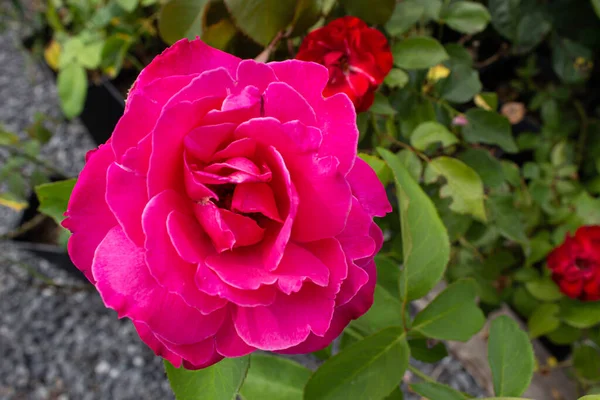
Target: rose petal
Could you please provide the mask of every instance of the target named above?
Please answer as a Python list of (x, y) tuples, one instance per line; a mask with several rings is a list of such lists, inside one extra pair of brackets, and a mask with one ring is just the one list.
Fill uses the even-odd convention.
[(195, 278), (195, 281), (198, 288), (209, 295), (221, 297), (236, 305), (243, 306), (252, 307), (260, 305), (268, 305), (273, 303), (277, 291), (274, 286), (262, 286), (255, 290), (241, 290), (226, 284), (209, 268), (203, 265), (199, 265)]
[(92, 268), (97, 288), (106, 306), (115, 310), (120, 317), (128, 317), (134, 320), (145, 322), (155, 335), (175, 344), (193, 344), (214, 335), (220, 327), (226, 314), (226, 309), (220, 309), (208, 315), (203, 315), (197, 309), (186, 304), (179, 295), (173, 294), (160, 287), (149, 273), (144, 259), (145, 253), (144, 249), (136, 246), (129, 240), (120, 227), (112, 228), (98, 247)]
[(242, 60), (238, 66), (237, 73), (237, 83), (238, 87), (243, 88), (247, 86), (253, 86), (257, 88), (259, 93), (263, 93), (269, 84), (278, 80), (275, 74), (268, 64), (260, 63), (250, 59), (247, 60)]
[(222, 252), (233, 249), (235, 242), (235, 235), (224, 220), (219, 208), (213, 203), (209, 201), (208, 202), (198, 203), (194, 204), (194, 213), (196, 216), (197, 220), (211, 240), (217, 252)]
[(287, 295), (297, 292), (302, 288), (303, 282), (308, 280), (319, 286), (326, 286), (329, 282), (329, 269), (322, 261), (309, 251), (293, 243), (288, 243), (280, 263), (275, 273), (279, 276), (277, 283), (280, 290)]
[(317, 110), (318, 110), (323, 100), (322, 92), (326, 86), (329, 79), (329, 74), (327, 68), (314, 62), (305, 62), (297, 60), (288, 60), (280, 62), (272, 62), (267, 65), (273, 70), (280, 81), (285, 82), (293, 88)]
[(340, 94), (336, 94), (324, 100), (321, 105), (315, 108), (318, 112), (317, 118), (319, 127), (323, 134), (323, 142), (320, 148), (319, 155), (324, 156), (331, 155), (336, 157), (339, 162), (338, 170), (345, 176), (351, 169), (354, 164), (356, 157), (356, 152), (358, 141), (358, 129), (356, 123), (356, 113), (353, 105), (347, 96)]
[(146, 182), (145, 178), (123, 168), (116, 164), (111, 164), (108, 169), (107, 173), (106, 194), (106, 202), (119, 223), (129, 238), (138, 246), (143, 246), (145, 238), (142, 228), (141, 219), (142, 213), (148, 201)]
[(236, 331), (240, 337), (245, 343), (263, 350), (272, 351), (285, 349), (297, 345), (305, 340), (311, 332), (321, 336), (328, 331), (333, 314), (334, 301), (328, 298), (324, 294), (325, 289), (308, 283), (299, 292), (288, 295), (279, 293), (274, 303), (268, 306), (249, 307), (238, 307), (234, 319)]
[(234, 247), (249, 246), (259, 243), (264, 238), (264, 229), (259, 226), (256, 221), (249, 217), (234, 213), (228, 210), (220, 209), (222, 217), (228, 228), (233, 232), (235, 239)]
[(131, 91), (132, 94), (141, 89), (149, 83), (157, 79), (177, 75), (188, 75), (211, 70), (218, 68), (225, 68), (231, 76), (235, 75), (240, 59), (234, 56), (211, 47), (198, 39), (190, 41), (187, 39), (181, 39), (158, 56), (140, 73)]
[(376, 174), (368, 164), (360, 158), (356, 158), (354, 166), (347, 176), (347, 179), (351, 186), (353, 195), (357, 198), (363, 208), (369, 215), (374, 216), (383, 217), (388, 213), (393, 211), (386, 194), (385, 189), (378, 179)]
[(253, 158), (256, 150), (256, 141), (250, 138), (243, 138), (234, 141), (227, 145), (224, 149), (217, 152), (212, 156), (212, 160), (215, 161), (224, 160), (236, 157)]
[(264, 93), (264, 115), (268, 117), (273, 117), (283, 123), (294, 120), (298, 120), (308, 126), (315, 126), (317, 121), (315, 112), (309, 103), (295, 90), (288, 84), (284, 82), (272, 82), (267, 88)]
[(188, 133), (184, 139), (184, 145), (187, 154), (196, 160), (208, 163), (211, 159), (214, 153), (222, 146), (230, 141), (237, 124), (231, 123), (223, 123), (218, 125), (206, 125), (195, 128)]
[(235, 329), (231, 315), (224, 322), (216, 336), (216, 346), (217, 352), (226, 357), (240, 357), (248, 354), (256, 350), (256, 348), (248, 345), (240, 338)]
[(351, 260), (359, 259), (371, 256), (375, 253), (375, 242), (370, 235), (370, 229), (372, 222), (372, 217), (365, 212), (355, 197), (353, 197), (351, 210), (347, 220), (347, 223), (344, 229), (337, 237), (345, 251), (347, 257)]
[(90, 281), (94, 282), (91, 270), (93, 258), (97, 247), (112, 227), (118, 224), (105, 201), (106, 181), (106, 170), (114, 159), (114, 155), (110, 143), (100, 146), (90, 157), (79, 177), (78, 182), (71, 195), (62, 225), (73, 233), (69, 240), (68, 251), (72, 261), (85, 275)]
[(232, 200), (231, 209), (237, 211), (244, 213), (260, 213), (269, 218), (278, 222), (282, 222), (275, 201), (273, 191), (269, 185), (265, 183), (242, 183), (235, 187)]
[(132, 321), (137, 332), (143, 342), (151, 348), (156, 355), (164, 358), (170, 362), (175, 368), (180, 368), (182, 361), (182, 357), (176, 354), (167, 348), (154, 334), (150, 329), (147, 324), (141, 321)]
[(166, 189), (174, 189), (179, 192), (183, 192), (184, 188), (183, 167), (183, 138), (193, 127), (197, 126), (204, 115), (210, 110), (220, 107), (221, 101), (218, 97), (206, 97), (190, 103), (186, 102), (175, 104), (171, 107), (165, 108), (158, 121), (152, 135), (152, 152), (148, 174), (148, 196), (152, 197)]
[[(173, 191), (164, 191), (151, 199), (144, 210), (142, 217), (142, 224), (146, 236), (145, 249), (145, 259), (150, 273), (158, 283), (170, 292), (179, 294), (187, 304), (196, 308), (204, 314), (209, 314), (216, 310), (225, 306), (226, 302), (219, 298), (207, 295), (198, 290), (194, 282), (197, 266), (196, 264), (190, 263), (181, 258), (172, 243), (182, 240), (177, 237), (171, 238), (167, 229), (167, 220), (172, 211), (178, 211), (185, 214), (189, 213), (189, 204), (180, 195)], [(201, 240), (202, 236), (198, 235), (197, 240)], [(205, 243), (204, 248), (209, 246)]]
[(168, 214), (167, 221), (167, 230), (172, 243), (179, 256), (186, 262), (196, 264), (202, 262), (210, 254), (214, 253), (214, 249), (208, 237), (203, 230), (194, 217), (178, 211), (173, 211)]
[(122, 163), (122, 158), (128, 149), (137, 146), (138, 142), (151, 133), (161, 112), (161, 105), (147, 96), (143, 93), (139, 93), (128, 97), (128, 110), (119, 120), (111, 137), (111, 144), (117, 161)]
[(286, 159), (295, 186), (300, 199), (296, 221), (292, 229), (292, 238), (297, 241), (304, 242), (313, 241), (336, 236), (344, 229), (351, 205), (352, 198), (350, 187), (343, 176), (339, 172), (337, 160), (330, 157), (310, 160), (299, 157), (295, 159)]

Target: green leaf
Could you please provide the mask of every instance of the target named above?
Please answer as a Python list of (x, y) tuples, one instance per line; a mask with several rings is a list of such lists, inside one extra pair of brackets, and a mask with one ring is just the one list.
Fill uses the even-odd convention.
[(223, 400), (231, 400), (235, 399), (239, 389), (243, 382), (249, 366), (249, 356), (238, 358), (226, 358), (218, 363), (206, 368), (198, 370), (187, 370), (182, 367), (178, 368), (173, 367), (168, 361), (164, 361), (165, 369), (172, 389), (177, 400), (195, 400), (200, 399)]
[(241, 388), (240, 393), (244, 400), (261, 400), (265, 399), (274, 400), (302, 400), (304, 387), (309, 378), (312, 373), (309, 369), (292, 360), (277, 356), (267, 354), (255, 353), (250, 356), (250, 365), (247, 375)]
[(65, 116), (70, 119), (79, 115), (83, 109), (88, 89), (86, 72), (82, 66), (74, 62), (58, 72), (57, 83), (58, 94), (60, 101), (61, 108)]
[(533, 374), (535, 362), (533, 350), (532, 346), (526, 333), (520, 329), (517, 323), (508, 316), (501, 316), (492, 321), (490, 329), (488, 344), (488, 357), (492, 373), (494, 390), (497, 396), (519, 396), (524, 393), (531, 381)]
[(211, 25), (205, 27), (201, 37), (203, 41), (211, 46), (222, 50), (226, 49), (237, 33), (237, 29), (231, 20), (227, 18), (224, 18), (219, 21)]
[(451, 67), (451, 72), (448, 77), (440, 80), (437, 84), (438, 89), (442, 98), (454, 103), (465, 103), (472, 100), (474, 96), (482, 90), (482, 86), (478, 72), (469, 66), (463, 63), (455, 63)]
[(393, 13), (396, 2), (395, 0), (371, 0), (370, 2), (366, 2), (363, 0), (341, 0), (339, 1), (346, 10), (348, 14), (359, 17), (370, 24), (385, 24)]
[(505, 177), (501, 162), (488, 151), (484, 149), (479, 149), (469, 148), (457, 157), (471, 168), (477, 172), (485, 186), (493, 188), (498, 188), (504, 183)]
[(377, 273), (377, 283), (375, 289), (373, 306), (361, 317), (350, 324), (366, 336), (374, 333), (382, 329), (392, 326), (401, 326), (403, 322), (402, 315), (402, 305), (399, 300), (398, 286), (399, 284), (399, 266), (392, 259), (380, 255), (376, 257)]
[(560, 317), (562, 321), (574, 327), (582, 329), (589, 328), (600, 323), (600, 302), (582, 302), (574, 300), (566, 299), (561, 302), (561, 310)]
[(358, 157), (364, 161), (374, 170), (382, 184), (385, 186), (388, 184), (392, 177), (392, 173), (386, 163), (378, 157), (369, 154), (363, 153), (358, 153)]
[(573, 366), (578, 376), (586, 380), (594, 382), (600, 381), (600, 354), (597, 348), (589, 345), (576, 346), (573, 353)]
[(394, 175), (399, 205), (402, 234), (404, 261), (400, 277), (400, 287), (401, 295), (404, 300), (413, 300), (421, 297), (428, 293), (441, 279), (449, 259), (450, 251), (450, 245), (447, 232), (432, 202), (413, 178), (397, 156), (387, 150), (379, 148), (378, 152), (390, 167)]
[(454, 389), (449, 386), (439, 383), (433, 382), (421, 382), (423, 383), (411, 384), (410, 387), (412, 390), (421, 396), (428, 399), (459, 400), (467, 400), (467, 397), (460, 392)]
[(118, 5), (128, 12), (132, 12), (133, 11), (137, 8), (138, 4), (138, 0), (116, 0)]
[(419, 150), (425, 151), (430, 145), (438, 142), (442, 143), (442, 147), (447, 147), (452, 145), (458, 143), (458, 139), (443, 125), (433, 121), (421, 123), (414, 131), (410, 137), (411, 145)]
[(128, 50), (132, 42), (129, 38), (125, 38), (121, 35), (116, 34), (107, 39), (102, 50), (102, 59), (101, 66), (104, 72), (112, 77), (116, 77), (119, 73)]
[(510, 123), (506, 118), (494, 112), (476, 108), (467, 110), (466, 115), (468, 122), (463, 128), (463, 133), (464, 137), (468, 142), (475, 143), (485, 143), (499, 146), (507, 152), (512, 153), (516, 153), (518, 148), (512, 136)]
[(408, 171), (410, 175), (415, 181), (420, 181), (423, 170), (422, 160), (412, 151), (407, 149), (403, 149), (397, 153), (397, 157), (398, 157), (400, 161)]
[(203, 32), (204, 22), (204, 17), (209, 4), (211, 0), (170, 0), (162, 6), (159, 13), (158, 22), (159, 33), (162, 39), (168, 44), (172, 44), (183, 38), (193, 39), (197, 36), (201, 36)]
[(391, 50), (394, 57), (394, 62), (396, 66), (406, 69), (425, 69), (436, 65), (444, 61), (449, 57), (443, 46), (435, 39), (428, 37), (412, 37), (396, 43)]
[(291, 36), (295, 36), (305, 34), (306, 31), (318, 22), (322, 14), (324, 15), (322, 0), (298, 0), (295, 11), (294, 17), (291, 24), (293, 26), (293, 30)]
[(374, 101), (372, 105), (369, 109), (369, 111), (375, 114), (392, 116), (396, 114), (396, 110), (391, 106), (388, 98), (379, 92), (378, 91), (375, 95)]
[(433, 159), (428, 165), (426, 172), (427, 182), (431, 183), (437, 180), (439, 176), (443, 176), (446, 180), (446, 184), (441, 187), (440, 194), (441, 198), (450, 197), (454, 200), (450, 205), (450, 209), (460, 214), (469, 214), (484, 222), (486, 221), (486, 214), (484, 204), (484, 199), (483, 184), (478, 174), (471, 168), (458, 159), (444, 156)]
[(555, 301), (563, 297), (561, 292), (557, 285), (548, 277), (544, 277), (534, 281), (530, 281), (525, 284), (527, 289), (536, 299), (544, 301)]
[(38, 210), (42, 213), (52, 217), (59, 225), (64, 218), (64, 214), (66, 210), (70, 196), (77, 179), (72, 179), (39, 185), (35, 187), (35, 192), (38, 198), (40, 204)]
[(408, 365), (409, 357), (409, 350), (402, 328), (398, 327), (390, 327), (351, 345), (323, 363), (319, 369), (311, 376), (305, 388), (304, 399), (309, 400), (345, 400), (349, 399), (358, 400), (378, 399), (383, 398), (391, 393), (401, 380)]
[(571, 344), (577, 340), (581, 337), (582, 331), (579, 329), (566, 324), (561, 324), (558, 328), (548, 334), (547, 336), (549, 340), (556, 344), (562, 345), (566, 345)]
[(491, 217), (501, 235), (510, 240), (512, 240), (526, 246), (528, 245), (528, 240), (523, 222), (520, 214), (514, 205), (514, 200), (512, 196), (508, 194), (506, 195), (497, 195), (489, 197), (487, 203), (490, 211)]
[(476, 286), (473, 280), (459, 280), (448, 287), (433, 300), (427, 307), (417, 314), (413, 322), (412, 329), (428, 337), (441, 340), (448, 340), (467, 341), (482, 328), (485, 322), (485, 317), (476, 304)]
[(560, 321), (558, 317), (559, 307), (557, 304), (549, 303), (544, 303), (537, 308), (529, 318), (528, 323), (528, 328), (531, 338), (535, 338), (549, 333), (557, 329), (560, 325)]
[(419, 361), (429, 363), (435, 363), (439, 361), (448, 356), (448, 352), (443, 342), (438, 342), (432, 346), (429, 345), (429, 339), (412, 339), (407, 341), (409, 345), (411, 357)]
[(15, 134), (11, 132), (5, 131), (0, 125), (0, 145), (14, 145), (18, 143), (19, 139), (18, 135)]
[(401, 391), (399, 386), (397, 386), (390, 394), (383, 399), (384, 400), (403, 400), (404, 398), (403, 392)]
[(95, 69), (99, 67), (101, 60), (102, 51), (106, 42), (102, 41), (97, 41), (90, 43), (86, 43), (79, 51), (77, 55), (77, 61), (84, 67), (88, 69)]
[(452, 3), (442, 17), (448, 26), (457, 31), (468, 34), (472, 34), (480, 32), (484, 30), (491, 18), (487, 9), (481, 4), (471, 1), (458, 1), (453, 3)]
[(597, 16), (600, 18), (600, 0), (591, 0), (591, 3)]
[(521, 0), (489, 0), (488, 4), (492, 25), (500, 34), (513, 42), (513, 51), (517, 53), (526, 53), (541, 42), (552, 27), (540, 10), (524, 10), (521, 4)]
[(570, 84), (582, 83), (589, 78), (593, 68), (593, 54), (591, 50), (580, 44), (566, 38), (559, 38), (553, 41), (552, 54), (552, 61), (553, 69), (563, 82)]
[[(401, 88), (405, 86), (410, 80), (409, 76), (406, 72), (401, 69), (393, 68), (384, 80), (385, 84), (392, 88)], [(406, 3), (398, 3), (401, 5)]]
[(252, 39), (263, 46), (267, 46), (279, 32), (285, 29), (293, 20), (295, 14), (296, 4), (296, 0), (224, 0), (237, 27)]
[(405, 33), (421, 19), (424, 13), (425, 9), (423, 5), (416, 2), (410, 2), (407, 1), (403, 2), (397, 3), (393, 13), (391, 17), (384, 27), (391, 36), (399, 36)]

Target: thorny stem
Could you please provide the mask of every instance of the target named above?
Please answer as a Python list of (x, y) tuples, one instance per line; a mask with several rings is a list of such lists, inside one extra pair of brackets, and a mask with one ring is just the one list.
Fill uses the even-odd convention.
[(16, 156), (22, 157), (35, 164), (42, 167), (60, 179), (67, 179), (66, 174), (62, 171), (56, 168), (44, 160), (40, 159), (25, 152), (15, 147), (7, 145), (0, 144), (0, 149), (5, 149), (10, 153)]

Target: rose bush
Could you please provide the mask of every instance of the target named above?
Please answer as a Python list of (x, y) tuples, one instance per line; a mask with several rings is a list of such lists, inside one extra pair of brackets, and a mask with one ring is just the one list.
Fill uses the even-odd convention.
[(132, 319), (141, 337), (152, 349), (175, 365), (193, 369), (205, 367), (227, 357), (243, 356), (257, 349), (289, 353), (311, 352), (327, 346), (350, 321), (365, 313), (372, 304), (375, 281), (374, 256), (382, 245), (382, 232), (372, 220), (392, 210), (383, 187), (370, 167), (356, 155), (358, 133), (354, 108), (347, 96), (340, 94), (325, 98), (321, 95), (329, 78), (327, 69), (317, 64), (294, 60), (265, 64), (240, 59), (210, 47), (200, 41), (181, 40), (155, 59), (139, 76), (129, 94), (125, 112), (108, 143), (90, 154), (72, 194), (63, 225), (73, 233), (67, 248), (75, 264), (97, 288), (107, 306)]
[(329, 72), (329, 80), (324, 92), (325, 97), (341, 92), (347, 94), (354, 104), (358, 112), (365, 111), (373, 104), (375, 91), (390, 71), (392, 67), (393, 59), (387, 39), (379, 30), (368, 27), (366, 23), (358, 18), (349, 16), (334, 20), (324, 27), (311, 31), (303, 40), (296, 58), (300, 60), (313, 61), (326, 66)]
[(563, 293), (572, 298), (587, 301), (595, 301), (600, 300), (600, 226), (585, 226), (579, 228), (573, 236), (567, 235), (564, 242), (550, 253), (548, 257), (547, 266), (552, 272), (552, 277)]

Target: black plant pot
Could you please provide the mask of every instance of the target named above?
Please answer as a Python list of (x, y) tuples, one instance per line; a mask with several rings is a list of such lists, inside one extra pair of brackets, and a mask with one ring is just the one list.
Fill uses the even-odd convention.
[(125, 103), (123, 97), (115, 86), (109, 80), (104, 80), (98, 85), (90, 84), (88, 88), (88, 93), (84, 107), (80, 117), (82, 122), (90, 134), (97, 145), (105, 143), (110, 137), (118, 121), (123, 114)]
[(58, 244), (58, 240), (61, 229), (52, 218), (45, 216), (41, 218), (38, 210), (39, 202), (34, 192), (29, 196), (29, 205), (23, 213), (19, 222), (17, 229), (32, 221), (34, 219), (40, 219), (32, 228), (25, 231), (19, 235), (13, 238), (13, 242), (17, 248), (27, 251), (39, 257), (44, 259), (73, 276), (83, 281), (88, 282), (85, 277), (75, 266), (71, 261), (67, 253), (66, 249)]

